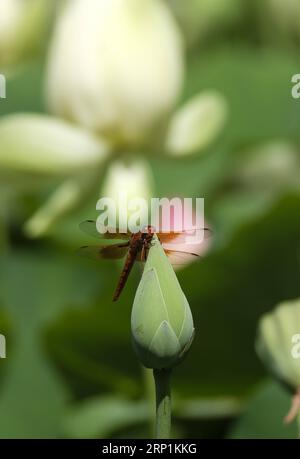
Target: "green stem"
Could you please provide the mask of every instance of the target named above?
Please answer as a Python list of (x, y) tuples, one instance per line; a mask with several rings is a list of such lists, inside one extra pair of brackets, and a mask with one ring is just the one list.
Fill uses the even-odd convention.
[(160, 439), (169, 439), (171, 430), (171, 401), (170, 384), (171, 370), (165, 369), (160, 370), (153, 370), (156, 392), (156, 419), (155, 438)]
[(156, 419), (155, 400), (155, 390), (152, 371), (150, 369), (143, 367), (144, 382), (146, 399), (147, 401), (149, 412), (149, 431), (150, 437), (153, 437), (154, 433), (154, 428)]

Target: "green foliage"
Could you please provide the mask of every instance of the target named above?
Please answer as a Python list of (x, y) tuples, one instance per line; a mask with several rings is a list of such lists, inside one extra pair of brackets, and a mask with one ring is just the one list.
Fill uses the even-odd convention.
[(288, 410), (290, 402), (289, 396), (280, 385), (270, 381), (267, 381), (257, 388), (257, 392), (251, 397), (243, 414), (237, 422), (235, 422), (229, 432), (229, 438), (240, 439), (258, 438), (263, 439), (281, 439), (296, 438), (297, 432), (296, 424), (284, 425), (283, 418), (286, 414)]
[[(165, 157), (153, 149), (148, 155), (155, 179), (155, 196), (204, 196), (206, 200), (206, 217), (214, 230), (212, 250), (204, 259), (179, 272), (178, 277), (192, 310), (196, 331), (192, 349), (187, 358), (173, 373), (175, 428), (182, 437), (192, 436), (200, 428), (204, 436), (257, 437), (295, 437), (295, 426), (282, 427), (281, 420), (289, 409), (289, 396), (283, 389), (271, 384), (259, 386), (266, 373), (255, 353), (254, 340), (259, 318), (281, 301), (299, 297), (299, 269), (300, 195), (294, 181), (287, 179), (283, 185), (271, 179), (271, 186), (265, 186), (264, 175), (247, 183), (241, 179), (241, 165), (246, 169), (252, 153), (271, 141), (287, 142), (298, 154), (300, 146), (300, 103), (290, 97), (290, 79), (292, 74), (299, 73), (300, 59), (291, 46), (283, 50), (255, 45), (244, 37), (225, 38), (222, 46), (195, 47), (188, 60), (187, 80), (182, 102), (200, 90), (215, 89), (226, 97), (229, 109), (229, 118), (221, 136), (197, 156), (181, 159)], [(111, 302), (121, 265), (77, 259), (73, 252), (78, 246), (91, 242), (78, 231), (78, 222), (95, 216), (95, 204), (100, 183), (72, 213), (54, 224), (42, 241), (34, 242), (24, 237), (21, 226), (43, 200), (48, 191), (43, 187), (32, 193), (12, 193), (12, 189), (1, 183), (0, 246), (0, 332), (7, 335), (7, 358), (0, 363), (0, 437), (61, 437), (150, 436), (150, 423), (146, 398), (146, 384), (131, 345), (130, 328), (130, 311), (140, 274), (136, 268), (117, 305)], [(8, 83), (8, 99), (0, 102), (0, 115), (23, 111), (44, 112), (42, 91), (45, 69), (43, 63), (36, 62), (24, 69)]]

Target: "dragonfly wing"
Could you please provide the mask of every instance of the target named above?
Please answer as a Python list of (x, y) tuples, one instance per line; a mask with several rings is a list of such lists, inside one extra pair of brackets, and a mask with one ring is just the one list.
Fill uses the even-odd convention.
[(130, 237), (130, 234), (126, 233), (113, 232), (99, 233), (97, 229), (96, 222), (97, 221), (91, 220), (85, 220), (79, 224), (79, 228), (85, 233), (98, 239), (115, 239), (122, 240), (126, 239), (127, 241)]
[(164, 250), (170, 261), (172, 265), (176, 268), (182, 268), (194, 261), (201, 259), (200, 255), (199, 255), (195, 253), (165, 249)]
[(212, 231), (208, 228), (199, 228), (201, 229), (185, 230), (177, 232), (172, 231), (170, 232), (158, 232), (157, 235), (161, 243), (174, 244), (181, 244), (187, 242), (192, 244), (200, 243), (196, 240), (198, 239), (202, 242), (208, 238), (212, 235)]
[(95, 260), (108, 259), (120, 259), (124, 257), (127, 253), (129, 244), (125, 243), (123, 244), (104, 245), (86, 246), (81, 247), (78, 251), (78, 254), (81, 256), (90, 258)]

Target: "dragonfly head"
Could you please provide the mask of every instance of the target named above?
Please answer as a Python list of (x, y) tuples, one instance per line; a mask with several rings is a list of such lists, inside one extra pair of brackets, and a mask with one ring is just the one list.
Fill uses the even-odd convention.
[(149, 225), (145, 227), (144, 228), (142, 231), (142, 233), (144, 233), (152, 235), (156, 232), (156, 230), (154, 226)]

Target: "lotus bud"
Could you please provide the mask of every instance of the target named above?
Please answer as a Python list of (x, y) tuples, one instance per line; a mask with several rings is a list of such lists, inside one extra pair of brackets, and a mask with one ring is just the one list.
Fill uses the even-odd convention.
[(291, 421), (300, 409), (300, 298), (282, 303), (272, 312), (264, 316), (260, 321), (259, 326), (259, 331), (256, 346), (257, 351), (262, 360), (275, 378), (286, 385), (295, 396), (293, 400), (291, 411), (286, 418), (287, 421)]
[(207, 91), (194, 97), (176, 111), (171, 119), (166, 139), (166, 149), (169, 154), (173, 156), (181, 156), (201, 151), (211, 144), (220, 133), (224, 126), (227, 118), (228, 109), (226, 100), (222, 95), (214, 91)]
[(147, 134), (157, 127), (173, 106), (180, 90), (183, 77), (183, 53), (180, 33), (168, 8), (162, 0), (73, 0), (68, 2), (55, 30), (49, 60), (47, 90), (49, 105), (53, 113), (78, 123), (86, 128), (109, 138), (111, 142), (120, 146), (142, 142)]
[(13, 114), (2, 118), (0, 122), (0, 170), (3, 178), (7, 177), (24, 175), (39, 176), (66, 176), (76, 173), (80, 173), (84, 170), (91, 169), (100, 164), (106, 159), (108, 151), (107, 145), (86, 132), (70, 124), (46, 115), (22, 114)]
[(136, 293), (133, 306), (131, 320), (131, 328), (134, 348), (140, 360), (145, 367), (156, 369), (171, 368), (182, 360), (190, 346), (194, 335), (194, 325), (190, 308), (172, 267), (158, 239), (154, 236), (141, 280)]
[(46, 0), (0, 0), (0, 69), (15, 63), (20, 60), (36, 47), (40, 44), (48, 18), (49, 8), (49, 2)]

